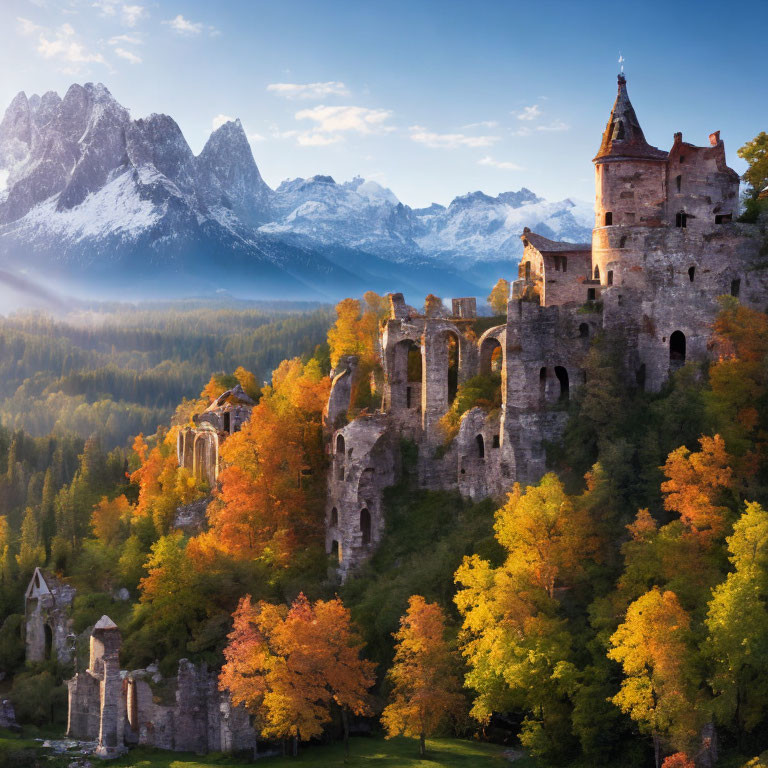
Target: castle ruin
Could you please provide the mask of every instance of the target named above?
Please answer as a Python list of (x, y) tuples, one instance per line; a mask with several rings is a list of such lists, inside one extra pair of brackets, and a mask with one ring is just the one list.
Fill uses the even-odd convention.
[(71, 643), (70, 639), (72, 630), (71, 607), (76, 591), (72, 586), (49, 572), (36, 567), (25, 593), (25, 657), (27, 662), (39, 662), (54, 658), (64, 665), (72, 660)]
[[(657, 392), (671, 373), (686, 362), (704, 360), (719, 297), (728, 293), (747, 305), (764, 308), (767, 275), (760, 261), (756, 227), (738, 223), (739, 177), (726, 163), (724, 144), (718, 132), (711, 133), (706, 147), (689, 144), (676, 132), (669, 152), (648, 145), (628, 96), (625, 76), (620, 74), (615, 102), (595, 159), (595, 223), (591, 243), (579, 244), (553, 241), (526, 228), (521, 235), (524, 251), (512, 289), (505, 323), (476, 334), (474, 299), (454, 299), (451, 312), (432, 305), (422, 314), (406, 304), (401, 294), (390, 294), (390, 312), (380, 336), (384, 379), (382, 409), (347, 420), (356, 367), (355, 358), (343, 358), (337, 367), (325, 416), (330, 464), (326, 518), (326, 547), (343, 579), (374, 551), (384, 531), (382, 491), (396, 480), (401, 464), (401, 439), (411, 440), (419, 449), (413, 472), (421, 488), (455, 490), (473, 499), (502, 496), (514, 482), (535, 483), (545, 472), (545, 442), (560, 438), (567, 419), (565, 404), (585, 381), (585, 360), (595, 333), (617, 334), (623, 339), (625, 375), (633, 386)], [(474, 407), (462, 416), (458, 436), (447, 444), (440, 422), (454, 399), (458, 385), (495, 368), (501, 373), (501, 408), (496, 412)]]
[(116, 757), (135, 744), (167, 750), (201, 753), (254, 750), (256, 735), (246, 709), (232, 705), (228, 695), (218, 690), (218, 676), (203, 664), (196, 665), (182, 658), (176, 678), (164, 679), (156, 668), (126, 671), (120, 669), (119, 658), (121, 639), (119, 629), (109, 617), (103, 615), (91, 632), (88, 668), (68, 681), (68, 718), (67, 737), (97, 742), (95, 755), (102, 758)]
[(203, 413), (193, 416), (194, 427), (184, 427), (179, 430), (177, 438), (177, 458), (180, 467), (185, 467), (198, 482), (207, 482), (210, 488), (215, 487), (220, 467), (220, 446), (228, 436), (240, 430), (243, 424), (248, 421), (255, 402), (246, 394), (241, 385), (237, 385), (223, 393), (210, 404)]

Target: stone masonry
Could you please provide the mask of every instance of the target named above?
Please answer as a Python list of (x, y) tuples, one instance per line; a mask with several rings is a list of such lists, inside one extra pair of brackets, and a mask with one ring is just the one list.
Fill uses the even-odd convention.
[(25, 642), (27, 662), (39, 662), (53, 657), (63, 664), (70, 663), (72, 654), (69, 636), (72, 630), (70, 610), (76, 591), (73, 587), (53, 574), (38, 567), (35, 570), (25, 593)]
[(230, 435), (240, 430), (243, 424), (249, 420), (255, 402), (246, 393), (238, 383), (235, 387), (225, 392), (213, 401), (204, 412), (193, 417), (195, 427), (184, 427), (179, 430), (177, 437), (177, 458), (180, 467), (186, 467), (196, 480), (207, 482), (210, 488), (215, 487), (220, 467), (219, 451), (221, 443)]
[(252, 751), (256, 743), (256, 734), (246, 710), (232, 705), (227, 695), (218, 690), (216, 672), (210, 672), (204, 664), (196, 665), (186, 660), (180, 660), (176, 678), (165, 679), (153, 668), (130, 671), (119, 670), (120, 633), (117, 626), (105, 615), (94, 627), (90, 642), (89, 669), (77, 673), (68, 683), (68, 738), (98, 741), (96, 755), (103, 758), (115, 757), (134, 744), (168, 750), (200, 753), (215, 752)]
[[(724, 144), (718, 131), (711, 133), (706, 146), (694, 146), (675, 133), (670, 151), (659, 150), (647, 143), (630, 100), (623, 73), (618, 79), (618, 93), (595, 159), (595, 224), (591, 244), (556, 242), (525, 228), (521, 237), (525, 249), (512, 290), (505, 323), (477, 335), (474, 331), (475, 307), (473, 299), (453, 299), (451, 311), (431, 305), (424, 314), (407, 305), (401, 294), (390, 294), (390, 315), (381, 328), (380, 345), (384, 375), (382, 406), (377, 413), (364, 413), (346, 423), (357, 363), (353, 357), (341, 360), (334, 377), (325, 422), (331, 464), (326, 516), (326, 545), (343, 580), (375, 550), (384, 530), (382, 491), (396, 480), (402, 462), (401, 441), (408, 440), (419, 450), (414, 471), (421, 488), (456, 490), (469, 498), (502, 497), (514, 482), (533, 483), (545, 472), (545, 443), (560, 438), (567, 418), (566, 403), (586, 380), (585, 361), (593, 335), (602, 331), (623, 339), (625, 375), (630, 385), (655, 391), (686, 361), (704, 361), (720, 295), (732, 295), (748, 306), (764, 309), (768, 300), (767, 272), (760, 260), (759, 232), (755, 226), (737, 223), (739, 176), (726, 165)], [(462, 382), (493, 370), (501, 372), (502, 408), (494, 414), (475, 407), (463, 415), (458, 435), (447, 444), (440, 423)]]

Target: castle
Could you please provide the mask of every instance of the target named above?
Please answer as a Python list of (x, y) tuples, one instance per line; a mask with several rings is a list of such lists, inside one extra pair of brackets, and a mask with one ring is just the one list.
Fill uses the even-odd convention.
[[(622, 337), (625, 375), (633, 386), (657, 392), (671, 372), (689, 360), (704, 360), (719, 297), (728, 293), (748, 305), (765, 308), (767, 275), (759, 260), (759, 241), (754, 226), (735, 222), (739, 203), (739, 177), (726, 163), (724, 144), (718, 132), (710, 133), (708, 147), (689, 144), (676, 132), (669, 152), (652, 147), (646, 140), (627, 93), (625, 75), (618, 76), (618, 93), (595, 159), (595, 222), (591, 244), (556, 242), (526, 229), (521, 234), (524, 251), (508, 305), (506, 322), (478, 334), (474, 299), (454, 299), (451, 312), (433, 304), (420, 313), (406, 304), (401, 294), (390, 294), (390, 314), (383, 327), (380, 340), (384, 377), (382, 409), (347, 421), (356, 369), (355, 358), (343, 358), (337, 367), (325, 415), (330, 463), (326, 517), (326, 547), (343, 579), (374, 551), (384, 531), (382, 491), (396, 480), (402, 464), (402, 438), (412, 441), (419, 450), (412, 470), (421, 488), (456, 490), (472, 499), (501, 496), (514, 482), (533, 483), (545, 472), (545, 442), (559, 438), (568, 416), (563, 404), (586, 382), (585, 361), (593, 335), (602, 331)], [(458, 384), (496, 369), (501, 373), (501, 409), (488, 412), (476, 406), (463, 415), (457, 437), (447, 445), (440, 421), (454, 399)]]
[[(736, 222), (740, 177), (726, 165), (724, 145), (717, 131), (703, 148), (685, 142), (678, 132), (669, 153), (648, 145), (628, 97), (625, 76), (618, 76), (618, 94), (595, 159), (595, 224), (590, 244), (559, 243), (525, 228), (521, 236), (524, 250), (503, 323), (487, 328), (477, 315), (475, 298), (454, 298), (449, 312), (440, 302), (428, 301), (423, 313), (408, 305), (401, 294), (389, 294), (390, 312), (381, 329), (380, 348), (383, 372), (381, 409), (351, 417), (352, 394), (359, 370), (355, 356), (342, 357), (332, 374), (332, 388), (323, 416), (329, 462), (325, 546), (343, 580), (373, 553), (384, 532), (383, 490), (397, 482), (405, 456), (414, 457), (410, 470), (420, 488), (454, 490), (469, 498), (501, 497), (516, 482), (535, 483), (545, 471), (545, 443), (560, 438), (568, 416), (565, 404), (586, 381), (585, 361), (594, 335), (603, 331), (622, 339), (624, 375), (632, 386), (657, 392), (672, 372), (689, 360), (704, 360), (719, 297), (728, 293), (747, 305), (764, 308), (768, 294), (757, 228)], [(89, 665), (69, 680), (68, 736), (98, 741), (97, 756), (113, 757), (133, 743), (194, 752), (252, 749), (256, 742), (248, 714), (217, 689), (215, 673), (182, 659), (176, 677), (163, 679), (157, 669), (119, 670), (120, 633), (116, 625), (104, 615), (91, 631)], [(37, 568), (25, 594), (27, 660), (38, 661), (54, 656), (64, 663), (76, 660), (71, 608), (75, 593), (71, 585)], [(220, 464), (219, 445), (249, 419), (254, 402), (239, 385), (221, 395), (178, 434), (177, 459), (198, 480), (216, 486)], [(456, 437), (447, 442), (442, 422), (463, 382), (492, 373), (500, 377), (499, 409), (473, 408), (462, 415)], [(417, 449), (403, 454), (405, 440)]]

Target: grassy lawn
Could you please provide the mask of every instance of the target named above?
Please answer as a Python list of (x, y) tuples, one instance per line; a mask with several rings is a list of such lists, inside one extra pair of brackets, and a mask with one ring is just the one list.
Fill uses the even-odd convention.
[[(298, 758), (272, 758), (260, 759), (256, 764), (265, 768), (284, 768), (295, 765), (305, 768), (367, 768), (372, 765), (387, 768), (470, 768), (476, 766), (486, 766), (496, 768), (513, 765), (517, 768), (532, 768), (533, 764), (523, 760), (510, 763), (502, 756), (503, 747), (455, 739), (435, 739), (427, 741), (428, 755), (423, 759), (418, 758), (418, 744), (417, 740), (397, 739), (389, 740), (373, 738), (352, 738), (350, 746), (350, 758), (345, 761), (342, 743), (326, 746), (303, 746)], [(135, 749), (119, 760), (110, 761), (109, 766), (131, 768), (242, 768), (243, 762), (221, 755), (199, 756), (139, 749)]]

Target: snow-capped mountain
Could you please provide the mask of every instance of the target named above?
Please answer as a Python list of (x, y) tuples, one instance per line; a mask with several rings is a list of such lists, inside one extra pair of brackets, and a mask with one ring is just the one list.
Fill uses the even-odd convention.
[(102, 84), (72, 85), (63, 98), (53, 92), (29, 97), (20, 92), (11, 102), (0, 125), (0, 268), (71, 288), (80, 284), (113, 295), (175, 295), (224, 289), (261, 297), (330, 298), (367, 289), (485, 295), (491, 270), (512, 273), (521, 249), (519, 235), (524, 225), (551, 237), (579, 240), (590, 237), (590, 208), (567, 200), (550, 204), (526, 189), (493, 197), (477, 192), (457, 198), (449, 205), (413, 210), (376, 182), (357, 178), (341, 184), (324, 175), (286, 181), (273, 191), (262, 179), (240, 121), (227, 122), (212, 133), (201, 153), (195, 157), (174, 119), (162, 114), (134, 120)]

